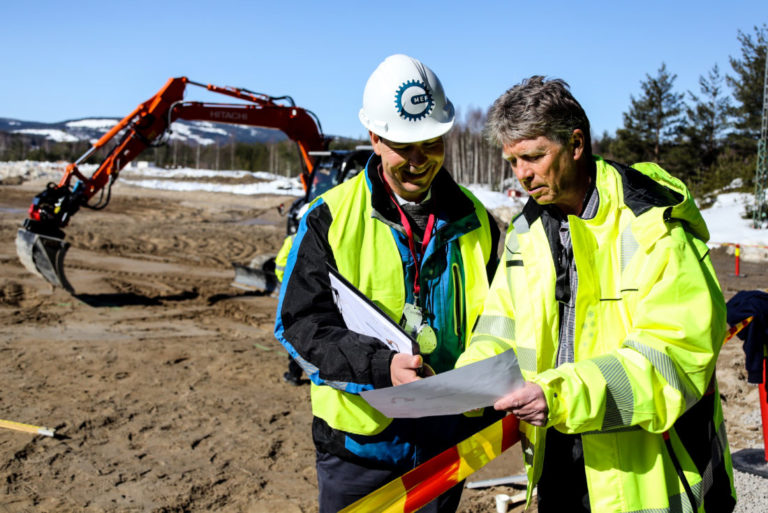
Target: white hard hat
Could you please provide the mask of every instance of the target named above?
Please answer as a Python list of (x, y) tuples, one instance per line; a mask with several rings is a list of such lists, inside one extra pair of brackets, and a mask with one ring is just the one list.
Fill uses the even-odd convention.
[(363, 97), (363, 106), (359, 113), (359, 119), (366, 128), (381, 137), (397, 143), (409, 143), (429, 140), (445, 134), (450, 130), (454, 122), (455, 114), (453, 104), (446, 98), (441, 82), (432, 70), (417, 60), (405, 55), (397, 54), (388, 57), (376, 68), (367, 81)]

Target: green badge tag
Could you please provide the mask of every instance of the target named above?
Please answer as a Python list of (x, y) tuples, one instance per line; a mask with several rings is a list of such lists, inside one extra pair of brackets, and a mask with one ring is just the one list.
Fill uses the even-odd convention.
[(427, 324), (422, 324), (418, 331), (416, 340), (419, 346), (421, 354), (427, 355), (432, 353), (437, 347), (437, 342), (436, 335), (432, 327)]
[(432, 327), (427, 324), (423, 310), (416, 305), (407, 302), (404, 307), (401, 325), (410, 336), (416, 340), (421, 354), (427, 355), (433, 352), (437, 347), (437, 340), (436, 335)]

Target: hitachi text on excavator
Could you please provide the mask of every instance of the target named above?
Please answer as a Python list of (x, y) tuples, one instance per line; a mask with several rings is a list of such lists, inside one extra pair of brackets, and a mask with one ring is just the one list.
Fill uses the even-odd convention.
[[(121, 170), (147, 148), (164, 144), (171, 132), (171, 124), (177, 120), (205, 121), (256, 126), (278, 129), (297, 144), (302, 163), (301, 179), (305, 192), (309, 189), (318, 153), (327, 150), (329, 141), (323, 134), (319, 120), (311, 111), (298, 107), (290, 96), (273, 97), (246, 89), (202, 84), (184, 77), (170, 78), (161, 90), (119, 122), (73, 163), (68, 165), (59, 184), (49, 183), (45, 189), (35, 197), (29, 210), (29, 216), (17, 233), (16, 243), (19, 259), (28, 270), (49, 282), (75, 294), (64, 272), (64, 259), (69, 246), (63, 230), (81, 207), (98, 210), (106, 207), (110, 199), (111, 189)], [(183, 101), (186, 85), (193, 85), (218, 93), (239, 99), (244, 103), (229, 104)], [(93, 174), (88, 178), (77, 167), (119, 135), (119, 139)]]

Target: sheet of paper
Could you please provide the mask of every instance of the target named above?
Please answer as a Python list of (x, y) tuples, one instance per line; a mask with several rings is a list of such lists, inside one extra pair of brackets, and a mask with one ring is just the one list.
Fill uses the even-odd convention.
[(329, 267), (329, 274), (332, 291), (335, 303), (343, 318), (348, 329), (357, 333), (374, 337), (382, 341), (395, 351), (409, 354), (413, 354), (414, 342), (398, 325), (358, 290), (346, 281), (336, 270)]
[(512, 349), (490, 358), (456, 369), (403, 385), (361, 392), (361, 396), (372, 406), (385, 415), (392, 418), (414, 418), (440, 415), (459, 414), (473, 409), (490, 406), (498, 399), (512, 391), (523, 386), (524, 382), (515, 353)]

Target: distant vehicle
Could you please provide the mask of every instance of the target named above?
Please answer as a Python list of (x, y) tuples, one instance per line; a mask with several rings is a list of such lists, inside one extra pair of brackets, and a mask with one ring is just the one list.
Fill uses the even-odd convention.
[(367, 162), (373, 151), (372, 146), (358, 146), (353, 150), (310, 151), (309, 155), (315, 158), (315, 168), (309, 185), (304, 196), (293, 202), (288, 211), (286, 235), (289, 236), (294, 234), (298, 228), (299, 221), (309, 204), (316, 198), (333, 187), (355, 176), (365, 169)]
[(286, 257), (301, 219), (313, 200), (331, 188), (357, 175), (363, 171), (373, 151), (372, 146), (358, 146), (353, 150), (310, 151), (309, 155), (314, 159), (315, 165), (304, 195), (294, 201), (286, 213), (283, 205), (277, 208), (286, 215), (286, 238), (279, 255), (260, 255), (253, 258), (248, 266), (232, 262), (235, 271), (235, 278), (232, 285), (239, 288), (271, 292), (277, 289), (282, 278), (277, 261), (280, 255)]

